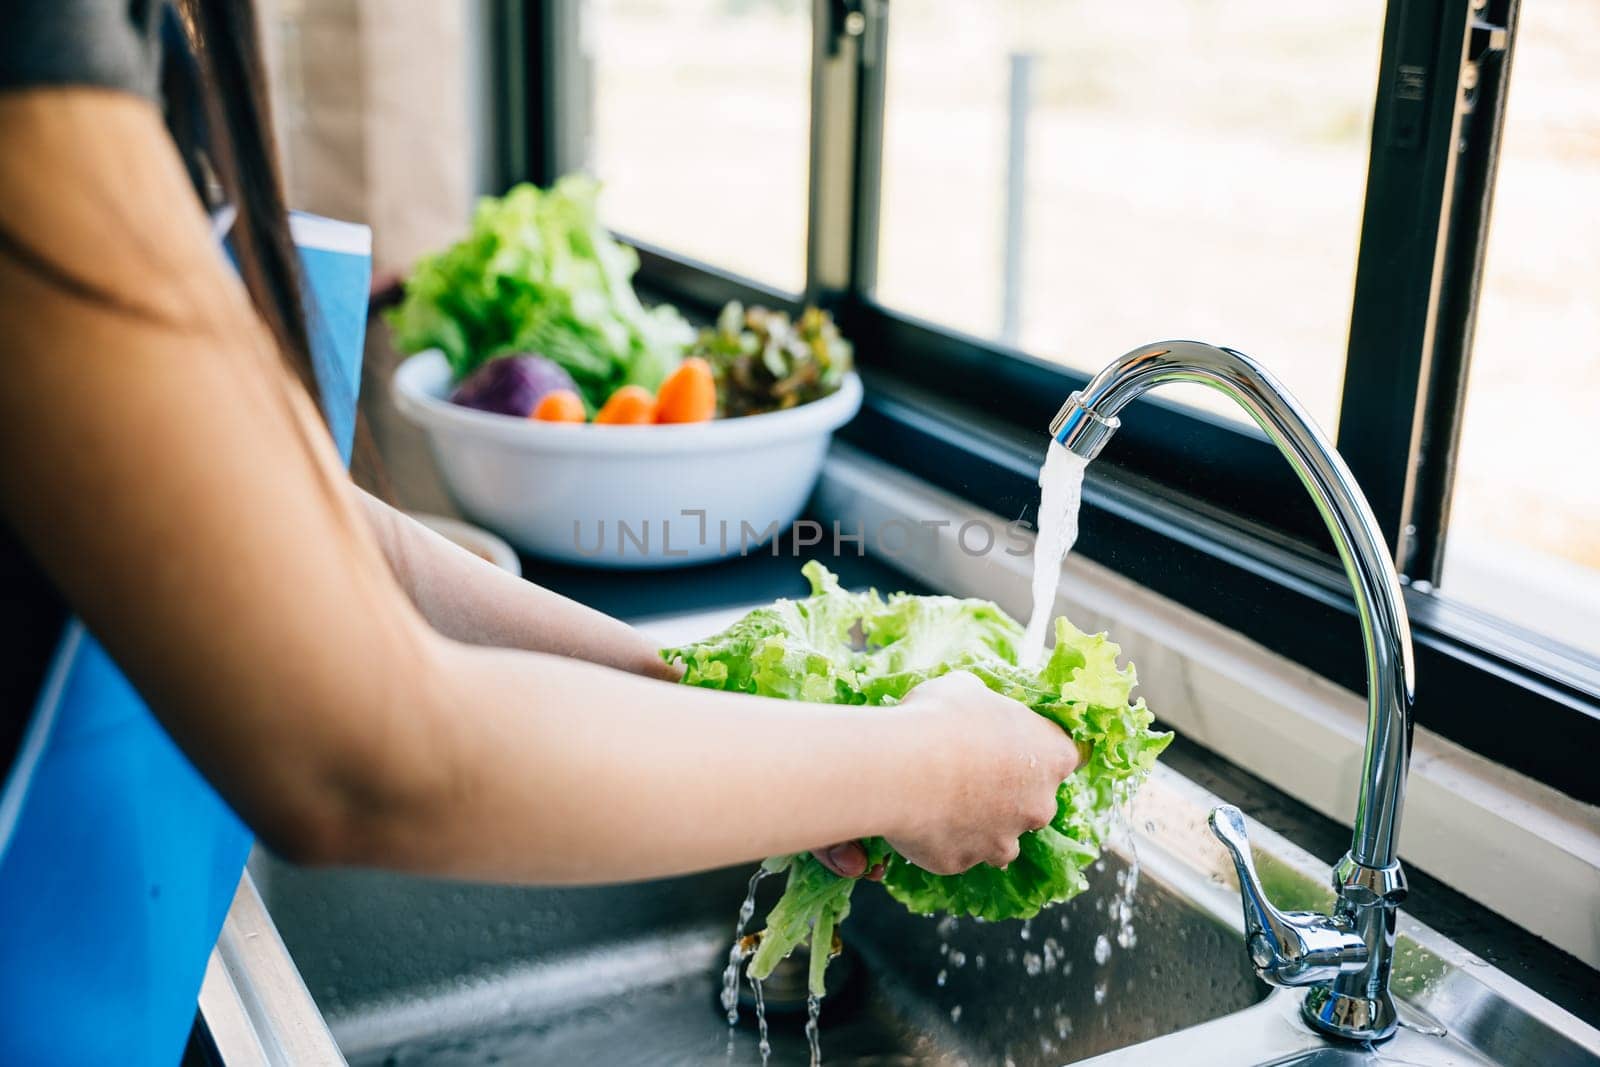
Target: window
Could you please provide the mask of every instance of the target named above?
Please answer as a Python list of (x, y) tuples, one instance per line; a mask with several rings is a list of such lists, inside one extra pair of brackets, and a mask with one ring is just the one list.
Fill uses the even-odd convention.
[[(1049, 416), (1095, 369), (1135, 344), (1183, 334), (1243, 349), (1273, 368), (1336, 440), (1392, 545), (1407, 592), (1418, 658), (1417, 723), (1591, 803), (1600, 801), (1600, 783), (1567, 754), (1600, 745), (1600, 417), (1599, 234), (1590, 202), (1600, 182), (1600, 84), (1581, 47), (1600, 31), (1590, 0), (1547, 0), (1517, 25), (1513, 0), (1368, 0), (1316, 7), (1251, 0), (1162, 0), (1137, 12), (1059, 0), (692, 0), (556, 0), (547, 8), (582, 12), (583, 39), (534, 32), (529, 66), (568, 52), (593, 59), (583, 85), (548, 88), (532, 109), (548, 126), (583, 124), (587, 149), (573, 155), (609, 181), (608, 215), (622, 234), (646, 242), (645, 284), (701, 314), (730, 298), (810, 298), (829, 305), (854, 340), (868, 386), (862, 416), (846, 431), (854, 443), (998, 514), (1028, 513)], [(1352, 640), (1354, 603), (1317, 514), (1273, 445), (1221, 401), (1162, 395), (1137, 402), (1090, 476), (1081, 549), (1089, 556), (1358, 692), (1365, 668)]]
[(593, 70), (586, 167), (604, 181), (603, 215), (623, 234), (691, 256), (788, 292), (804, 289), (809, 120), (811, 29), (806, 5), (782, 0), (681, 0), (653, 3), (642, 0), (586, 0), (581, 8), (582, 40)]
[[(1380, 0), (1311, 7), (1260, 0), (1086, 6), (1065, 0), (977, 5), (956, 0), (929, 0), (894, 8), (888, 46), (877, 298), (887, 306), (1090, 372), (1134, 345), (1166, 338), (1210, 338), (1266, 359), (1330, 433), (1337, 418), (1384, 11)], [(1229, 418), (1246, 418), (1236, 406), (1204, 389), (1181, 395)]]
[(1585, 44), (1600, 38), (1600, 7), (1588, 0), (1547, 0), (1526, 18), (1519, 33), (1516, 73), (1509, 96), (1466, 399), (1442, 591), (1600, 656), (1600, 257), (1600, 218), (1594, 207), (1600, 192), (1600, 75)]

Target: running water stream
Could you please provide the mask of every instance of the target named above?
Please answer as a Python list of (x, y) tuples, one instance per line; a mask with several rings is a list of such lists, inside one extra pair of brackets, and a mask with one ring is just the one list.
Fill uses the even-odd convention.
[(758, 1049), (763, 1067), (767, 1067), (772, 1051), (765, 1009), (763, 989), (760, 980), (747, 975), (753, 993), (759, 1040)]
[(807, 1021), (805, 1025), (805, 1034), (808, 1042), (810, 1057), (810, 1067), (821, 1067), (820, 1028), (821, 1000), (816, 994), (807, 993)]
[(770, 873), (765, 866), (760, 866), (752, 876), (749, 882), (746, 896), (739, 909), (728, 959), (723, 975), (720, 1002), (725, 1012), (730, 1028), (738, 1023), (738, 985), (741, 966), (752, 950), (746, 942), (744, 932), (754, 912), (756, 892), (761, 880)]
[[(1063, 561), (1077, 540), (1083, 481), (1088, 462), (1052, 438), (1038, 479), (1041, 490), (1032, 576), (1032, 609), (1019, 650), (1018, 663), (1032, 667), (1042, 660), (1052, 620)], [(1095, 980), (1094, 997), (1096, 1005), (1104, 1005), (1109, 985), (1105, 970), (1115, 947), (1127, 952), (1137, 944), (1133, 921), (1140, 869), (1131, 814), (1131, 797), (1125, 793), (1116, 797), (1107, 836), (1121, 838), (1129, 865), (1116, 873), (1116, 894), (1104, 897), (1106, 913), (1112, 924), (1111, 935), (1099, 934), (1094, 947)], [(1054, 961), (1048, 950), (1042, 957), (1030, 952), (1023, 953), (1024, 964), (1031, 976)], [(1027, 923), (1019, 934), (1025, 942), (1030, 937)], [(1070, 1029), (1070, 1019), (1060, 1029), (1063, 1040)], [(1104, 871), (1104, 861), (1096, 864), (1096, 870)]]
[(1051, 621), (1063, 560), (1077, 539), (1082, 487), (1087, 462), (1052, 438), (1039, 477), (1041, 495), (1036, 524), (1037, 532), (1033, 558), (1032, 609), (1019, 652), (1019, 663), (1025, 666), (1035, 665), (1041, 660)]
[[(1077, 539), (1082, 487), (1087, 461), (1052, 439), (1038, 480), (1041, 490), (1033, 564), (1032, 610), (1019, 651), (1019, 664), (1035, 665), (1042, 659), (1052, 617), (1062, 563)], [(753, 950), (753, 939), (743, 934), (753, 914), (758, 883), (768, 872), (763, 868), (754, 873), (739, 913), (724, 975), (721, 1001), (731, 1028), (738, 1020), (738, 988), (741, 966)], [(1119, 874), (1119, 890), (1111, 906), (1117, 944), (1124, 949), (1133, 947), (1132, 908), (1138, 877), (1138, 856), (1132, 849), (1132, 829), (1120, 807), (1115, 818), (1127, 834), (1132, 869)], [(819, 1029), (820, 999), (808, 995), (806, 1031), (813, 1067), (820, 1065)], [(762, 1061), (766, 1065), (771, 1052), (760, 983), (752, 978), (750, 983), (754, 996)], [(1103, 967), (1110, 955), (1110, 940), (1102, 935), (1096, 944), (1095, 963)], [(959, 967), (966, 961), (962, 953), (951, 953), (950, 965)], [(1068, 1019), (1061, 1024), (1063, 1040), (1072, 1027)], [(960, 1005), (951, 1009), (952, 1022), (960, 1020)], [(1052, 970), (1056, 962), (1047, 940), (1047, 956)], [(1030, 937), (1025, 923), (1020, 933), (1024, 942)], [(1097, 1003), (1105, 995), (1097, 982)], [(1066, 962), (1062, 973), (1070, 972), (1071, 962)], [(1030, 975), (1038, 972), (1029, 964)], [(944, 985), (944, 971), (938, 984)]]

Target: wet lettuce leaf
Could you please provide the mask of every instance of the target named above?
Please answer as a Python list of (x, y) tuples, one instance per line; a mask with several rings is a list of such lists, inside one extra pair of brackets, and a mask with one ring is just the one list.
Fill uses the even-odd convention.
[[(867, 707), (894, 705), (921, 682), (954, 670), (969, 670), (993, 689), (1030, 707), (1091, 747), (1088, 762), (1061, 787), (1052, 824), (1020, 838), (1020, 855), (1005, 871), (985, 864), (958, 875), (940, 877), (918, 868), (879, 839), (867, 842), (870, 857), (887, 863), (883, 888), (912, 912), (976, 916), (990, 921), (1027, 918), (1088, 888), (1084, 870), (1098, 858), (1116, 807), (1127, 802), (1173, 736), (1151, 730), (1154, 718), (1142, 699), (1131, 700), (1137, 677), (1133, 666), (1118, 667), (1119, 647), (1102, 634), (1084, 634), (1063, 617), (1055, 620), (1055, 648), (1037, 670), (1017, 665), (1022, 627), (991, 602), (974, 599), (847, 591), (815, 560), (804, 567), (813, 595), (756, 609), (721, 633), (687, 646), (663, 650), (664, 659), (684, 665), (683, 683), (771, 697)], [(788, 872), (786, 892), (770, 912), (749, 972), (759, 980), (800, 944), (813, 943), (811, 987), (822, 996), (822, 973), (836, 927), (847, 915), (855, 880), (836, 877), (807, 853), (766, 860), (768, 870)]]

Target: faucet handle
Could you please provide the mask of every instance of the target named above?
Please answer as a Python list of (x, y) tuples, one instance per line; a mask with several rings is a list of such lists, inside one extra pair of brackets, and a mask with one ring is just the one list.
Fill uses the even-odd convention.
[(1237, 872), (1243, 906), (1246, 948), (1259, 978), (1275, 986), (1301, 986), (1330, 981), (1344, 971), (1357, 969), (1367, 961), (1368, 947), (1343, 917), (1331, 917), (1311, 912), (1283, 912), (1277, 909), (1266, 895), (1254, 866), (1243, 814), (1235, 806), (1223, 805), (1211, 811), (1208, 821), (1211, 830), (1229, 852)]

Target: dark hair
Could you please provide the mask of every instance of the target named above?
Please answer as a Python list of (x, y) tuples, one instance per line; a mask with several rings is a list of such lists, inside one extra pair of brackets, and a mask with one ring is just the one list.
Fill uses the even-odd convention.
[(296, 255), (289, 232), (284, 192), (272, 135), (272, 120), (253, 0), (178, 0), (177, 4), (192, 58), (169, 48), (167, 76), (169, 122), (194, 175), (203, 176), (208, 166), (237, 214), (232, 230), (235, 258), (248, 293), (296, 375), (315, 398), (318, 388), (310, 359), (309, 336)]
[[(285, 194), (272, 132), (273, 123), (254, 0), (173, 0), (187, 47), (169, 47), (163, 77), (169, 125), (203, 199), (212, 180), (237, 212), (232, 231), (236, 264), (253, 304), (272, 333), (289, 367), (314, 400), (321, 395), (310, 357), (310, 334), (297, 254), (290, 235)], [(358, 481), (384, 499), (393, 496), (366, 419), (357, 413), (353, 465)]]

